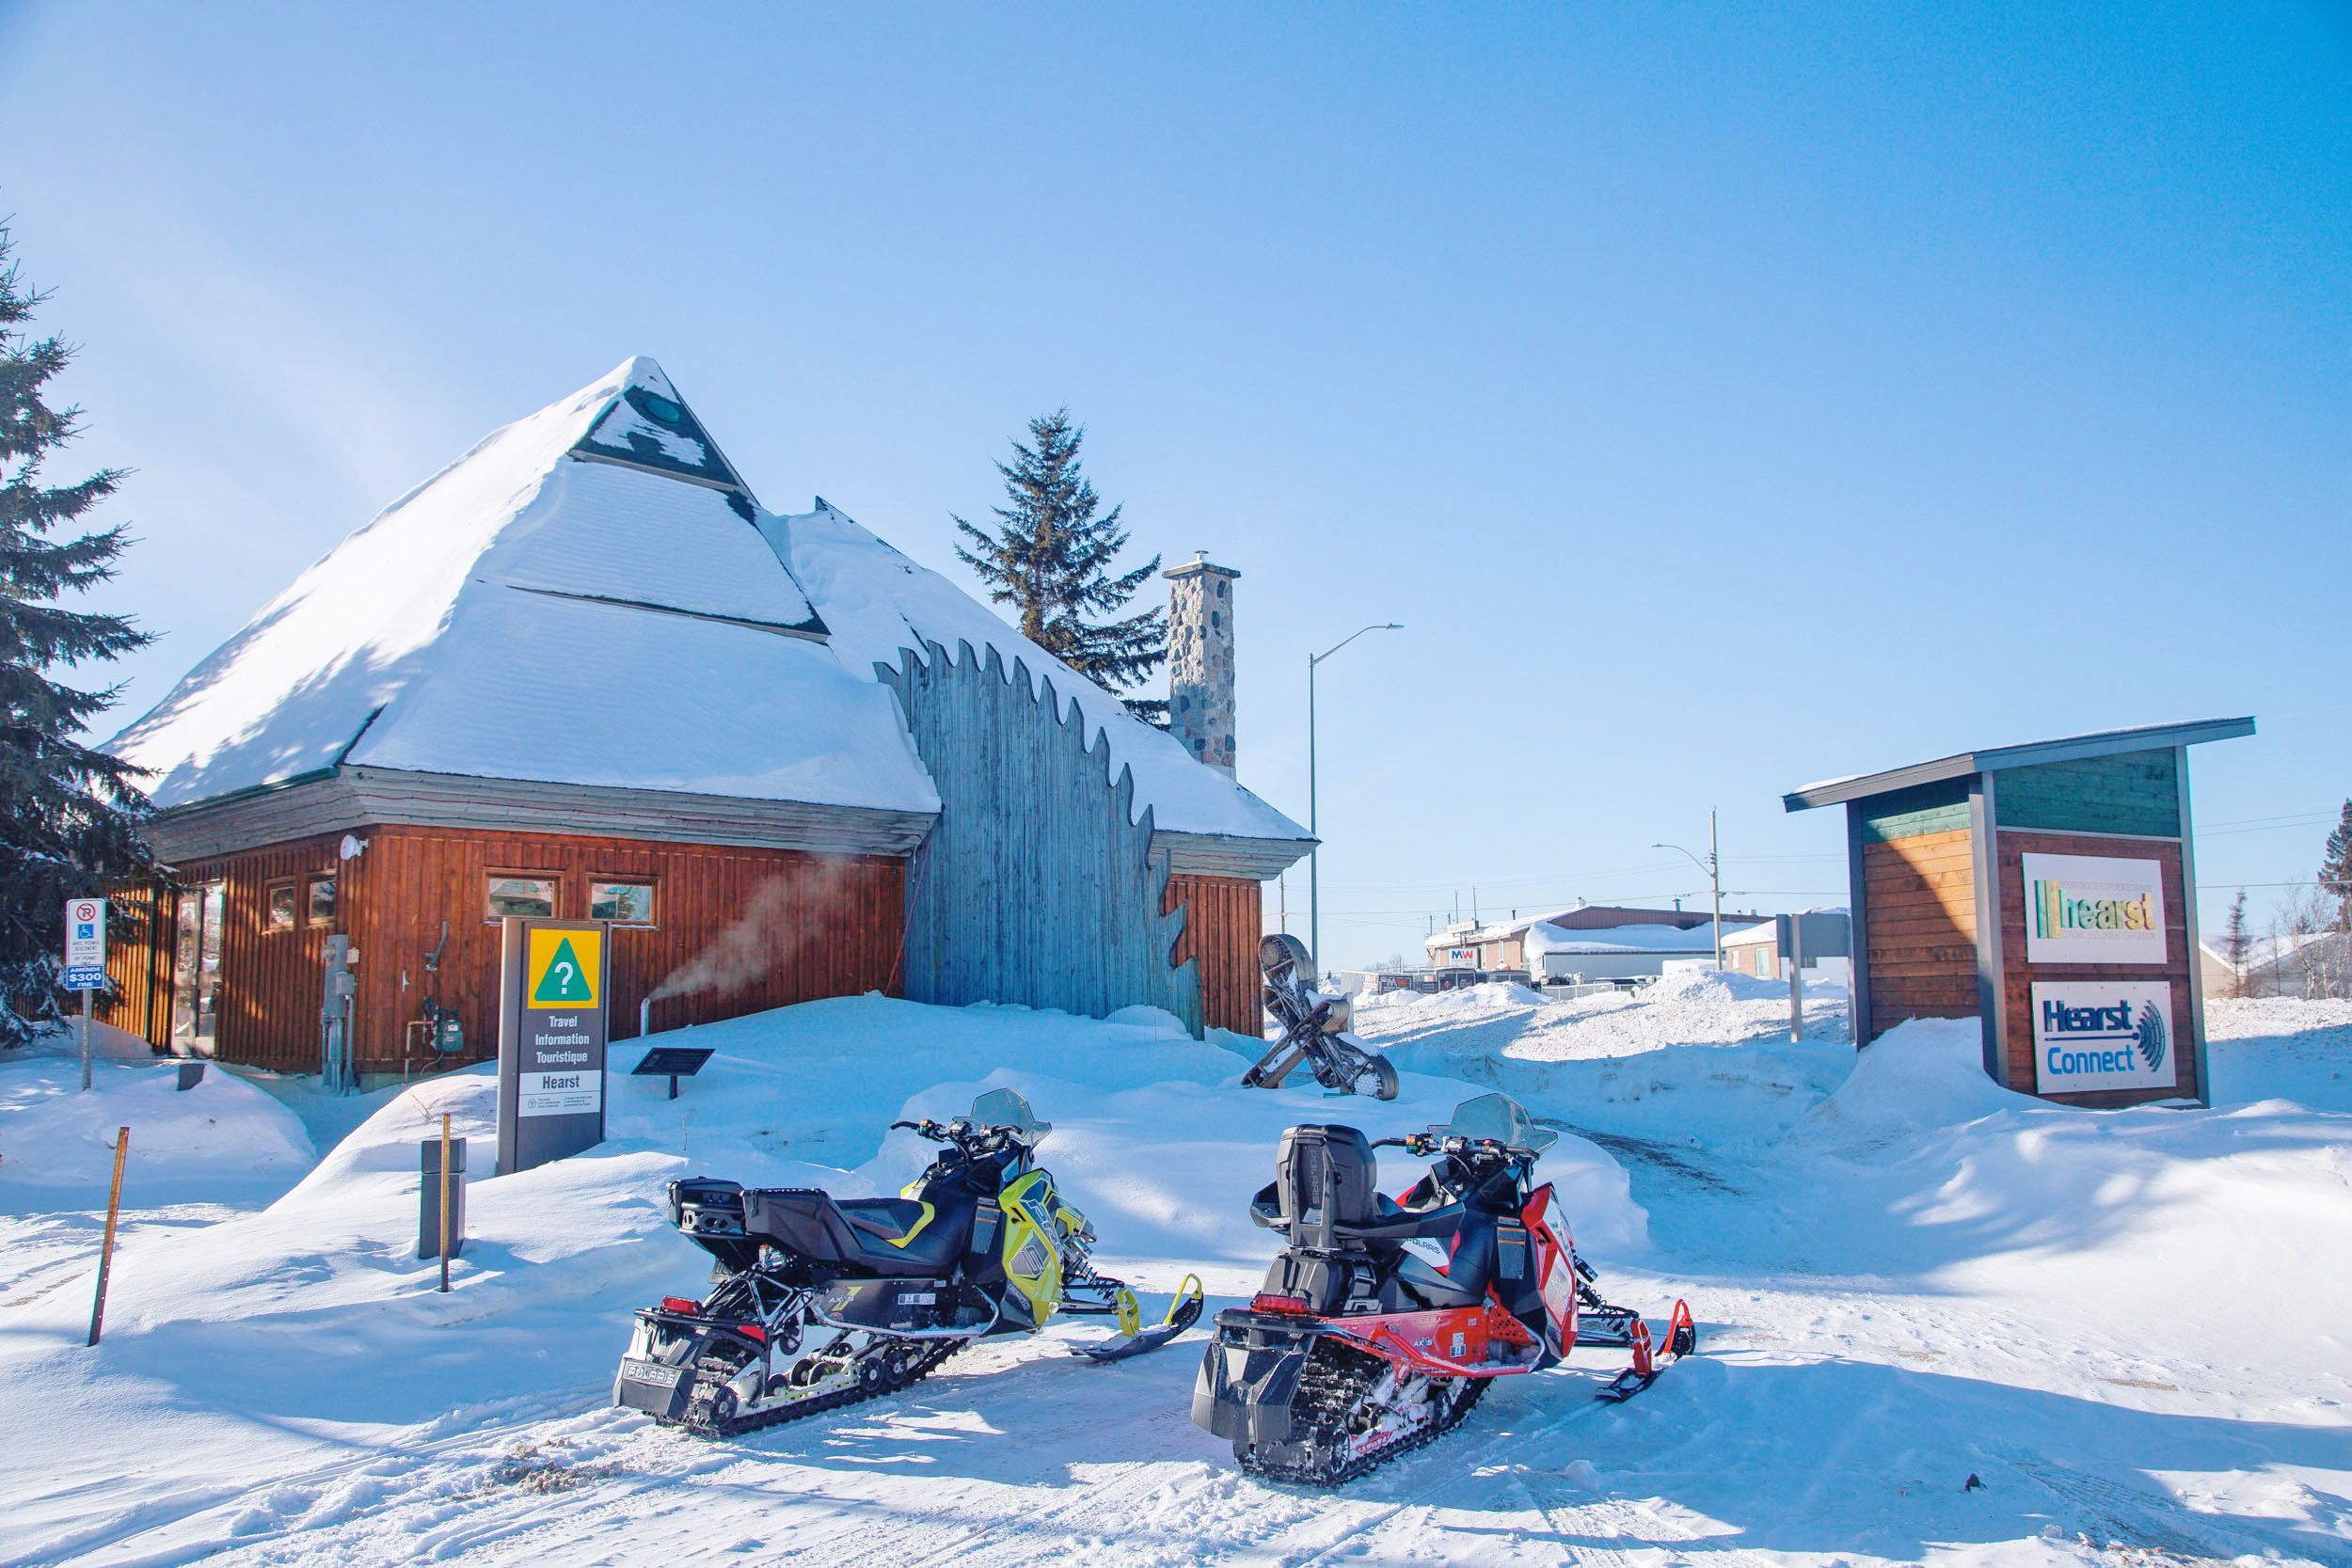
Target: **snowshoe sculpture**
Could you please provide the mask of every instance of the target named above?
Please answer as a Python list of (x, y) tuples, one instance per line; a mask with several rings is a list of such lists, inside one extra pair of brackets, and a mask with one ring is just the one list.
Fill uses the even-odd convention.
[[(1370, 1142), (1355, 1127), (1295, 1126), (1281, 1139), (1277, 1180), (1255, 1196), (1251, 1218), (1286, 1241), (1249, 1307), (1222, 1311), (1197, 1380), (1191, 1411), (1196, 1424), (1229, 1441), (1243, 1468), (1279, 1481), (1336, 1486), (1448, 1432), (1467, 1416), (1493, 1379), (1553, 1367), (1579, 1345), (1629, 1348), (1633, 1363), (1597, 1393), (1602, 1399), (1628, 1399), (1696, 1345), (1691, 1310), (1677, 1300), (1661, 1346), (1637, 1313), (1602, 1301), (1592, 1270), (1577, 1254), (1549, 1184), (1534, 1184), (1534, 1163), (1558, 1134), (1534, 1125), (1509, 1097), (1486, 1094), (1458, 1105), (1448, 1123), (1421, 1133)], [(1437, 1162), (1398, 1201), (1377, 1192), (1375, 1148), (1397, 1147)]]
[(1303, 943), (1293, 936), (1278, 933), (1263, 937), (1260, 949), (1263, 1004), (1284, 1031), (1243, 1078), (1245, 1085), (1277, 1087), (1304, 1061), (1315, 1080), (1327, 1088), (1344, 1093), (1359, 1092), (1368, 1079), (1377, 1099), (1395, 1100), (1400, 1085), (1394, 1066), (1346, 1032), (1352, 1009), (1347, 998), (1316, 990), (1312, 986), (1313, 967)]
[(982, 1334), (1038, 1331), (1057, 1313), (1117, 1316), (1121, 1336), (1093, 1350), (1100, 1359), (1116, 1360), (1160, 1347), (1199, 1318), (1203, 1297), (1190, 1279), (1162, 1323), (1147, 1329), (1133, 1290), (1094, 1271), (1088, 1256), (1094, 1233), (1082, 1214), (1061, 1201), (1051, 1174), (1036, 1164), (1035, 1149), (1051, 1130), (1016, 1091), (997, 1088), (978, 1096), (964, 1118), (893, 1123), (945, 1146), (930, 1166), (897, 1198), (837, 1199), (818, 1189), (746, 1189), (733, 1181), (694, 1177), (667, 1183), (671, 1221), (717, 1259), (716, 1283), (701, 1301), (674, 1296), (640, 1312), (615, 1382), (614, 1402), (706, 1437), (737, 1434), (908, 1387)]

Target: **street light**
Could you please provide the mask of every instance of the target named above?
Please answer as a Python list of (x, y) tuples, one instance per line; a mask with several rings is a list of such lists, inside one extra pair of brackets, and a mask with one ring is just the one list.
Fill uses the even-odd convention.
[(1403, 629), (1399, 623), (1367, 625), (1322, 654), (1311, 654), (1309, 661), (1310, 832), (1315, 842), (1311, 850), (1311, 954), (1318, 981), (1323, 972), (1319, 936), (1319, 841), (1317, 801), (1315, 733), (1315, 668), (1322, 661), (1328, 658), (1360, 636), (1374, 630)]
[(1723, 945), (1720, 873), (1715, 810), (1709, 809), (1709, 851), (1703, 861), (1691, 851), (1677, 845), (1655, 842), (1650, 847), (1673, 849), (1683, 854), (1709, 877), (1712, 890), (1714, 959), (1719, 971), (1723, 964)]

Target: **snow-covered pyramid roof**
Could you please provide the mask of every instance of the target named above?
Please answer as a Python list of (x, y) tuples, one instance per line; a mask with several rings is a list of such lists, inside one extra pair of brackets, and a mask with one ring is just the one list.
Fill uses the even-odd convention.
[(489, 437), (337, 546), (111, 744), (114, 752), (153, 772), (153, 799), (167, 808), (317, 774), (339, 765), (916, 811), (938, 805), (888, 693), (832, 655), (821, 618), (754, 524), (757, 504), (653, 361), (641, 357)]
[(1151, 806), (1160, 832), (1304, 843), (1306, 832), (1036, 647), (970, 594), (908, 559), (828, 505), (795, 518), (768, 515), (655, 362), (643, 356), (489, 437), (329, 551), (108, 748), (151, 772), (158, 806), (184, 806), (354, 768), (930, 813), (940, 800), (876, 669), (930, 642), (998, 649), (1009, 670), (1018, 657), (1108, 738), (1112, 770), (1133, 769), (1136, 811)]

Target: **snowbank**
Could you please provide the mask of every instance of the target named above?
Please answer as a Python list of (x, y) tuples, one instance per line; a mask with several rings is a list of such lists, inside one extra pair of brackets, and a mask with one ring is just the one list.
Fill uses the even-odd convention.
[(91, 1025), (100, 1047), (89, 1093), (81, 1091), (79, 1053), (69, 1032), (20, 1052), (0, 1053), (0, 1211), (54, 1204), (55, 1194), (19, 1194), (17, 1188), (80, 1188), (103, 1207), (118, 1128), (132, 1129), (125, 1189), (152, 1202), (157, 1184), (167, 1183), (176, 1196), (209, 1196), (212, 1189), (278, 1178), (289, 1181), (313, 1161), (313, 1150), (299, 1120), (264, 1093), (215, 1068), (189, 1091), (177, 1089), (178, 1062), (155, 1057), (143, 1042), (107, 1025)]
[(2209, 999), (2206, 1011), (2212, 1098), (2216, 1105), (2235, 1105), (2268, 1100), (2287, 1100), (2317, 1109), (2352, 1113), (2352, 1001), (2282, 998)]
[(1897, 1025), (1856, 1054), (1848, 1079), (1806, 1117), (1807, 1132), (1829, 1138), (1847, 1134), (1881, 1142), (1893, 1135), (1944, 1128), (2004, 1111), (2024, 1111), (2044, 1103), (1994, 1085), (1982, 1069), (1982, 1033), (1977, 1019), (1915, 1020)]
[(1735, 974), (1694, 973), (1663, 977), (1635, 991), (1602, 993), (1564, 1001), (1517, 986), (1489, 984), (1425, 996), (1397, 993), (1359, 1007), (1355, 1028), (1405, 1069), (1491, 1085), (1519, 1097), (1535, 1114), (1575, 1128), (1680, 1143), (1739, 1141), (1763, 1136), (1794, 1121), (1836, 1088), (1851, 1067), (1842, 988), (1807, 987), (1805, 1039), (1788, 1041), (1787, 985)]

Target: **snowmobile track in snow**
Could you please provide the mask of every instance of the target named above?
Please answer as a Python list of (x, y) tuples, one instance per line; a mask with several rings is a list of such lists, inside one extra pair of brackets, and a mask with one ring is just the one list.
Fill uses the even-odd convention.
[[(2197, 1529), (2206, 1522), (2155, 1494), (2122, 1485), (2106, 1478), (2081, 1471), (2036, 1454), (2010, 1458), (2015, 1468), (2074, 1508), (2074, 1517), (2059, 1521), (2070, 1534), (2079, 1531), (2099, 1547), (2119, 1544), (2128, 1549), (2153, 1551), (2186, 1563), (2221, 1565), (2244, 1555), (2263, 1556), (2262, 1545), (2244, 1542), (2229, 1546)], [(2195, 1521), (2186, 1529), (2173, 1520)]]

